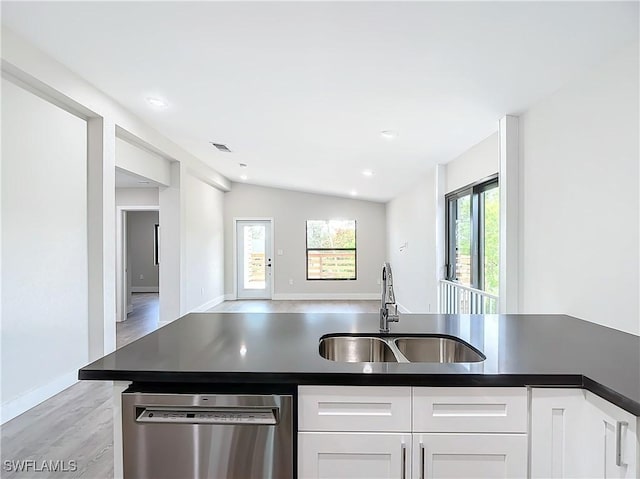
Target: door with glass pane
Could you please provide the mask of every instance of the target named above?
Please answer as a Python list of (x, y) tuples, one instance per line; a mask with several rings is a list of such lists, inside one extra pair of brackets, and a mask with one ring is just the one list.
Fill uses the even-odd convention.
[(237, 220), (236, 224), (237, 286), (237, 299), (271, 299), (272, 265), (272, 251), (271, 220)]
[(497, 176), (490, 179), (455, 191), (446, 195), (447, 205), (447, 266), (446, 279), (457, 282), (464, 286), (482, 290), (494, 295), (498, 295), (499, 262), (499, 189)]

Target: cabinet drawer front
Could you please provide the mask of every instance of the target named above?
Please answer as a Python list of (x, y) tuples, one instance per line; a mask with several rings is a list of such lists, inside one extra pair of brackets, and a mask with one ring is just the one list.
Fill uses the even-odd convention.
[(413, 389), (413, 430), (421, 432), (490, 432), (523, 433), (527, 432), (527, 393), (526, 388), (422, 388), (418, 387)]
[(360, 431), (403, 432), (411, 430), (411, 387), (317, 386), (300, 386), (298, 399), (299, 403), (299, 431)]

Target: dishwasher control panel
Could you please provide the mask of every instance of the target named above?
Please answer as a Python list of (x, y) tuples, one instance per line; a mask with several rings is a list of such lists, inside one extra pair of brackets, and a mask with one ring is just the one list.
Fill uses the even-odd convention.
[(276, 410), (272, 409), (239, 410), (235, 409), (204, 409), (194, 408), (176, 409), (154, 408), (140, 408), (141, 411), (137, 415), (136, 421), (143, 423), (174, 423), (197, 424), (230, 424), (237, 425), (241, 424), (252, 425), (273, 425), (277, 424)]

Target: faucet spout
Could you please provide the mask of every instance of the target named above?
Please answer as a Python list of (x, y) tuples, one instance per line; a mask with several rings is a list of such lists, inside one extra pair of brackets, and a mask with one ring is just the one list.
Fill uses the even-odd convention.
[[(385, 333), (389, 333), (389, 322), (398, 322), (399, 319), (393, 286), (393, 279), (391, 267), (389, 262), (384, 262), (382, 270), (382, 279), (381, 283), (382, 287), (381, 303), (380, 308), (380, 332)], [(393, 314), (388, 310), (390, 305), (393, 309)]]

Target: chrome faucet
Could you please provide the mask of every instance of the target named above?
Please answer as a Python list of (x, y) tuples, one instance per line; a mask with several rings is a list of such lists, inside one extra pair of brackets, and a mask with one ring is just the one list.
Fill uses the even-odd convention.
[[(399, 322), (399, 317), (396, 304), (393, 286), (393, 279), (391, 267), (389, 262), (385, 262), (383, 265), (382, 274), (382, 293), (380, 311), (380, 333), (389, 333), (389, 322)], [(392, 315), (389, 310), (389, 306), (393, 306), (394, 311)]]

